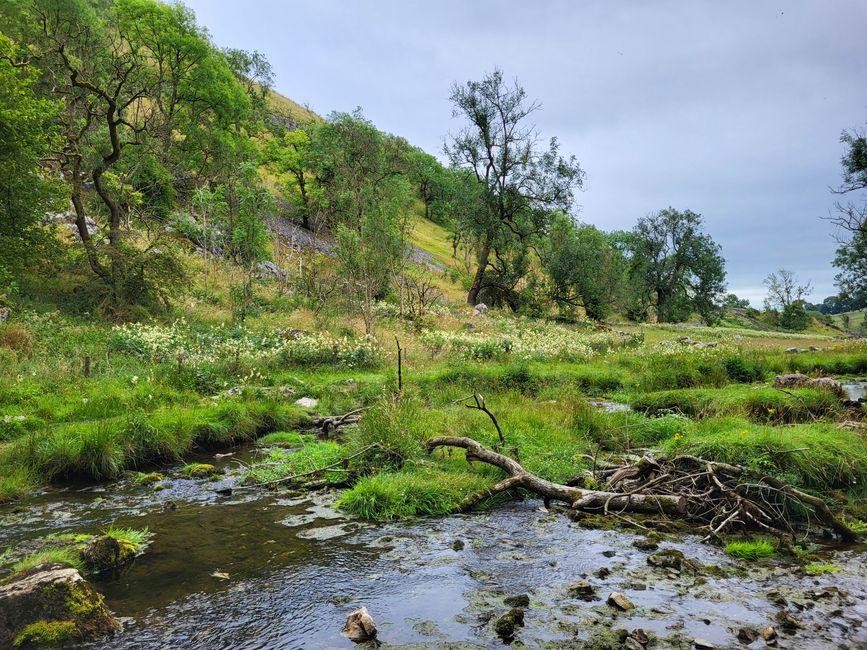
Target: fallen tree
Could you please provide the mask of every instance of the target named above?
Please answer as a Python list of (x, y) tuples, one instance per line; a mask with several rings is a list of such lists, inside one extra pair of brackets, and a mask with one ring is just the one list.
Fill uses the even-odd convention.
[[(853, 541), (858, 536), (834, 515), (822, 500), (770, 476), (753, 474), (744, 468), (685, 455), (668, 458), (637, 457), (634, 462), (597, 466), (594, 460), (594, 470), (584, 479), (565, 485), (545, 480), (527, 471), (518, 461), (487, 448), (477, 441), (467, 437), (439, 436), (426, 441), (428, 453), (442, 447), (464, 448), (468, 462), (483, 462), (502, 469), (508, 476), (489, 488), (465, 498), (460, 507), (466, 511), (497, 493), (520, 488), (544, 497), (547, 506), (550, 501), (565, 502), (574, 510), (618, 514), (625, 513), (657, 513), (681, 518), (707, 526), (709, 538), (732, 530), (757, 529), (777, 535), (794, 537), (805, 528), (808, 535), (813, 523), (847, 541)], [(581, 484), (592, 483), (598, 485), (604, 483), (605, 490), (584, 488)], [(792, 515), (797, 510), (799, 518)]]

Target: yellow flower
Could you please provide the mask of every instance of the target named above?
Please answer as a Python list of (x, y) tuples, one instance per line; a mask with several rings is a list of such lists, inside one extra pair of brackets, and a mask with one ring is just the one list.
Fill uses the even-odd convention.
[(740, 431), (740, 435), (742, 436), (746, 436), (748, 433), (748, 429), (745, 428)]
[(682, 439), (682, 435), (680, 433), (676, 433), (674, 436), (674, 441), (677, 442)]
[(773, 415), (776, 411), (778, 409), (774, 408), (768, 408), (767, 410), (769, 414)]

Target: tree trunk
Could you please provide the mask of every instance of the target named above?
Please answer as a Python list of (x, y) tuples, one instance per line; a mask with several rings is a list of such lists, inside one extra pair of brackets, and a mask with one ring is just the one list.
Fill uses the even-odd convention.
[(488, 261), (491, 249), (490, 242), (486, 240), (480, 252), (478, 268), (472, 285), (467, 296), (467, 303), (472, 306), (477, 305), (478, 296), (483, 284), (484, 276)]
[(683, 516), (686, 512), (687, 501), (684, 496), (665, 495), (624, 494), (581, 489), (544, 480), (528, 472), (516, 460), (490, 450), (471, 438), (448, 436), (433, 437), (425, 444), (428, 451), (443, 446), (465, 448), (468, 462), (477, 460), (496, 466), (511, 475), (488, 489), (466, 498), (460, 506), (462, 510), (468, 510), (478, 503), (495, 494), (512, 488), (522, 488), (534, 492), (547, 500), (563, 501), (578, 510), (601, 510), (606, 513), (610, 510), (621, 512), (662, 513), (674, 516)]

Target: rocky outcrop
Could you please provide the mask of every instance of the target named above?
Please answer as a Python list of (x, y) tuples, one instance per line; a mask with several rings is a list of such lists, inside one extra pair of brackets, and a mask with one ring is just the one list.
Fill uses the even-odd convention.
[(25, 647), (44, 645), (61, 645), (94, 639), (119, 629), (119, 624), (105, 606), (101, 595), (95, 591), (76, 569), (64, 564), (53, 563), (41, 565), (18, 573), (0, 586), (0, 648)]
[(773, 387), (783, 389), (796, 389), (801, 388), (808, 389), (827, 390), (839, 396), (843, 396), (843, 390), (840, 382), (829, 377), (813, 378), (797, 373), (776, 376), (773, 382)]

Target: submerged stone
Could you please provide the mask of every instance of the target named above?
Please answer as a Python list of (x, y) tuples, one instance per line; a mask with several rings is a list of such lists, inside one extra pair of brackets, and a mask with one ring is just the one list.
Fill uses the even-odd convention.
[(504, 604), (510, 607), (529, 607), (529, 596), (526, 594), (521, 594), (519, 595), (511, 596), (504, 598)]
[(119, 624), (105, 606), (101, 595), (95, 591), (76, 569), (64, 564), (52, 563), (37, 566), (19, 573), (0, 586), (0, 648), (50, 643), (57, 645), (94, 639), (119, 629)]
[(647, 562), (651, 565), (659, 568), (674, 569), (680, 569), (684, 561), (684, 556), (681, 551), (674, 549), (667, 549), (648, 555)]
[(494, 625), (494, 630), (498, 637), (505, 641), (513, 639), (515, 634), (515, 628), (524, 626), (524, 617), (525, 611), (521, 608), (515, 607), (498, 619)]

